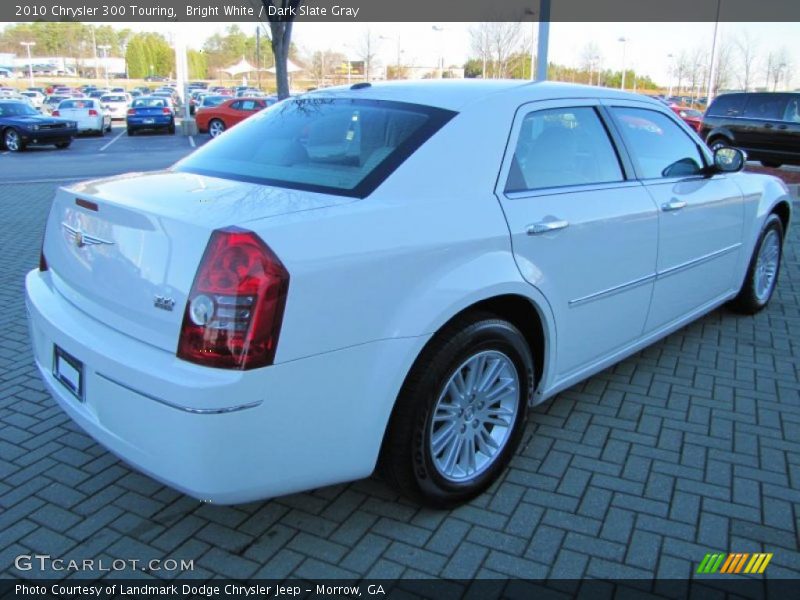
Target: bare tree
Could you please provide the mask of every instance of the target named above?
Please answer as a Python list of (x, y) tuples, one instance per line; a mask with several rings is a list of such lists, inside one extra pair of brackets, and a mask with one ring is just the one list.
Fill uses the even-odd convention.
[(694, 100), (695, 95), (695, 89), (702, 89), (702, 83), (706, 78), (706, 67), (708, 59), (706, 50), (700, 47), (696, 47), (691, 54), (687, 56), (688, 79), (690, 83), (690, 94)]
[(680, 95), (682, 88), (684, 78), (686, 77), (690, 70), (690, 59), (686, 50), (683, 48), (676, 58), (672, 66), (672, 74), (677, 81), (676, 94)]
[(782, 77), (784, 80), (784, 85), (788, 85), (792, 65), (792, 61), (789, 53), (784, 45), (776, 51), (771, 51), (767, 58), (765, 69), (766, 89), (771, 88), (775, 92)]
[(581, 53), (581, 64), (582, 68), (588, 71), (589, 79), (588, 84), (593, 85), (593, 77), (596, 69), (598, 72), (598, 85), (599, 83), (599, 75), (600, 63), (602, 56), (597, 43), (593, 41), (589, 41), (584, 47)]
[(509, 75), (508, 70), (509, 60), (512, 55), (520, 49), (522, 39), (521, 24), (518, 22), (497, 22), (489, 24), (489, 32), (490, 46), (495, 66), (495, 72), (494, 74), (496, 78), (503, 78)]
[(261, 0), (269, 21), (271, 36), (271, 42), (275, 63), (277, 90), (278, 98), (283, 99), (290, 95), (287, 65), (289, 52), (291, 45), (292, 26), (298, 9), (303, 4), (304, 0)]
[(717, 93), (729, 87), (731, 80), (731, 76), (734, 65), (734, 58), (733, 47), (729, 40), (723, 39), (718, 47), (716, 62), (715, 80), (713, 83), (713, 88)]
[(491, 59), (491, 50), (489, 28), (491, 23), (479, 23), (469, 29), (471, 50), (473, 54), (477, 56), (478, 59), (482, 61), (482, 78), (486, 80), (487, 74), (487, 67)]
[(746, 92), (752, 86), (755, 73), (756, 57), (758, 42), (749, 31), (745, 31), (738, 36), (734, 43), (738, 56), (738, 63), (737, 76), (740, 87)]
[(327, 78), (335, 77), (342, 65), (346, 63), (346, 58), (344, 54), (330, 50), (317, 51), (312, 54), (308, 62), (309, 66), (308, 70), (309, 74), (313, 77), (317, 86), (323, 86)]
[(364, 61), (364, 65), (366, 80), (370, 82), (372, 71), (376, 65), (377, 46), (379, 42), (379, 37), (375, 36), (371, 29), (367, 28), (361, 38), (357, 52), (359, 57)]

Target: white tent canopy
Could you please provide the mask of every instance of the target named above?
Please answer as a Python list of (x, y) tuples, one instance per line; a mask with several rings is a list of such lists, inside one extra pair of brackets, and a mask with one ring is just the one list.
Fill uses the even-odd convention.
[[(287, 59), (287, 73), (292, 74), (303, 70), (303, 68), (294, 63), (290, 60)], [(275, 73), (276, 71), (275, 67), (272, 67), (265, 70), (271, 73)]]
[(221, 70), (222, 71), (229, 74), (233, 76), (257, 71), (257, 69), (246, 60), (245, 61), (244, 57), (236, 64)]

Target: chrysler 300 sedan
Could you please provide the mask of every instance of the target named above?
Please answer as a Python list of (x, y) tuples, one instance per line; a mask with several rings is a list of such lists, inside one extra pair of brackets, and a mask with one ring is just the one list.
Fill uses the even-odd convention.
[(70, 185), (57, 191), (48, 220), (39, 267), (26, 276), (27, 302), (36, 363), (48, 388), (64, 410), (95, 439), (136, 468), (197, 498), (220, 503), (239, 503), (369, 476), (379, 464), (386, 479), (411, 497), (433, 506), (451, 506), (481, 493), (503, 471), (521, 438), (527, 410), (723, 304), (750, 315), (766, 307), (776, 285), (792, 203), (783, 182), (770, 176), (740, 173), (745, 156), (734, 147), (712, 152), (668, 107), (640, 96), (610, 90), (550, 83), (442, 81), (354, 86), (324, 90), (284, 101), (254, 116), (165, 171), (127, 175)]

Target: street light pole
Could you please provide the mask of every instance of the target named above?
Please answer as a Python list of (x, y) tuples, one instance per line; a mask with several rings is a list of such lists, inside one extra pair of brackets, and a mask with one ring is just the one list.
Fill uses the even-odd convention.
[(103, 51), (103, 55), (104, 67), (105, 73), (106, 87), (109, 87), (110, 83), (109, 84), (108, 63), (108, 52), (112, 46), (108, 45), (100, 45), (96, 46)]
[(621, 90), (625, 90), (626, 68), (625, 60), (626, 54), (626, 44), (629, 38), (621, 37), (617, 40), (622, 43), (622, 72), (620, 88)]
[[(438, 46), (439, 50), (439, 79), (443, 78), (444, 66), (444, 61), (442, 43), (442, 37), (440, 34), (439, 38), (439, 42)], [(432, 26), (432, 30), (441, 34), (444, 32), (444, 27), (436, 25)]]
[(673, 87), (673, 63), (674, 55), (670, 53), (666, 56), (669, 60), (668, 65), (668, 98), (672, 97)]
[(32, 62), (31, 47), (37, 44), (34, 42), (21, 42), (21, 44), (27, 48), (28, 61), (29, 71), (29, 77), (30, 87), (34, 87), (34, 80), (32, 66)]

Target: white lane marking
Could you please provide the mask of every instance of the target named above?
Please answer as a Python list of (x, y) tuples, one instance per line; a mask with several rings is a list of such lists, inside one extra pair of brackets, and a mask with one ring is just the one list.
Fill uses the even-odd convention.
[(193, 136), (188, 136), (189, 142), (192, 148), (196, 148), (196, 144)]
[(99, 152), (103, 152), (105, 150), (109, 147), (123, 135), (126, 131), (124, 128), (119, 134), (102, 147), (100, 148)]

